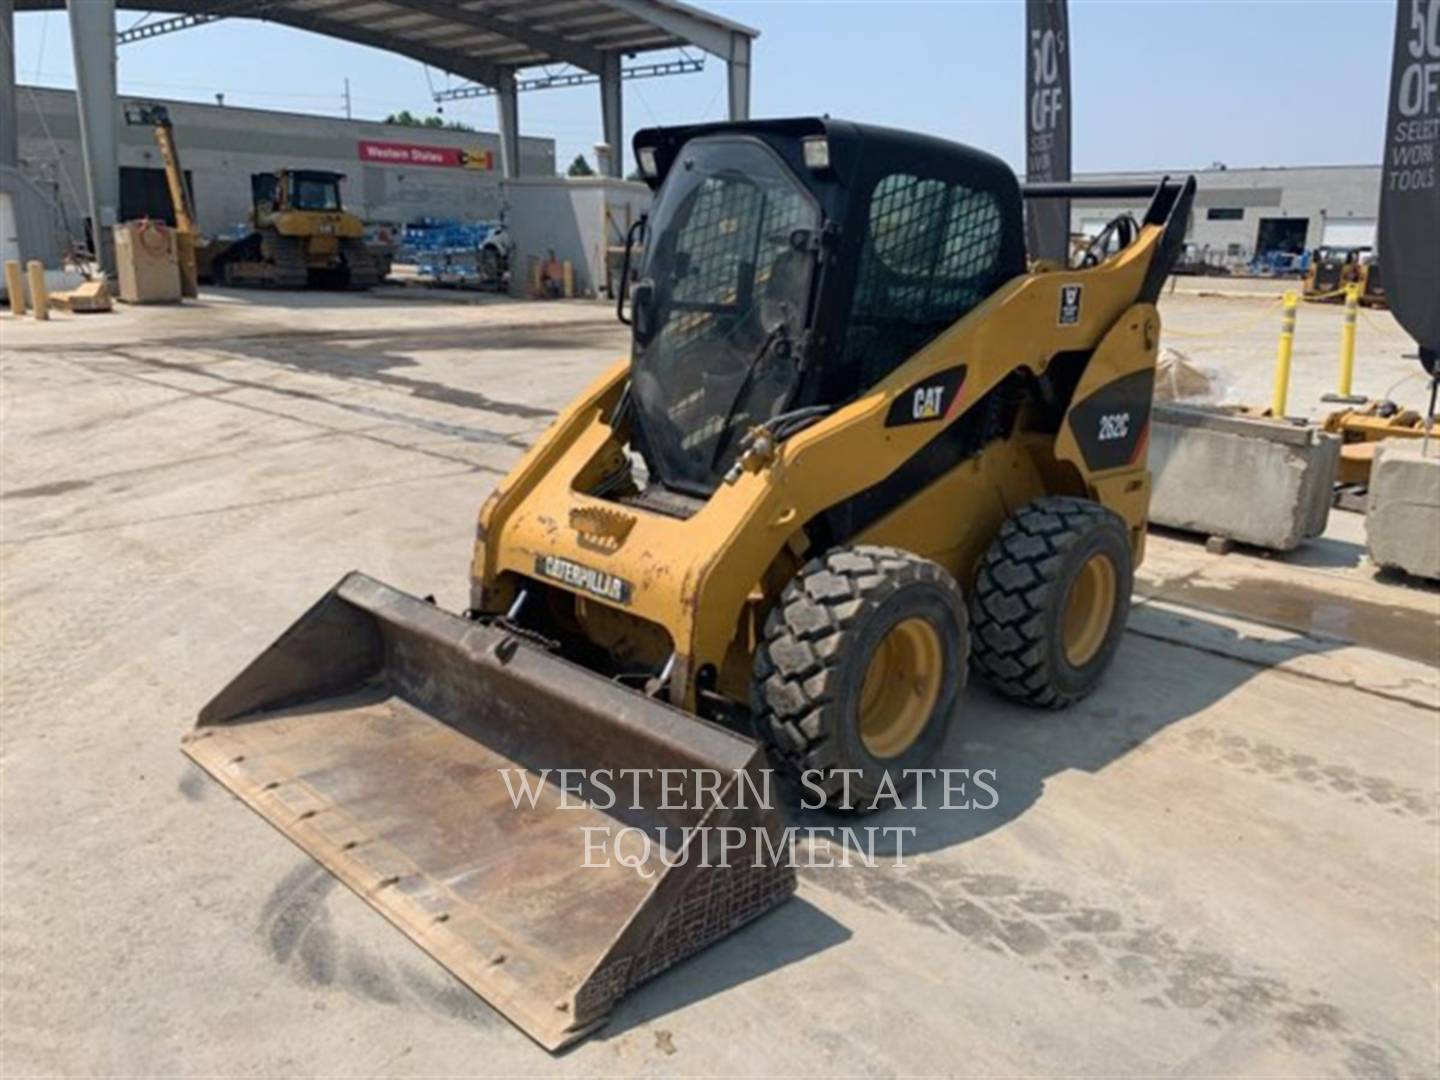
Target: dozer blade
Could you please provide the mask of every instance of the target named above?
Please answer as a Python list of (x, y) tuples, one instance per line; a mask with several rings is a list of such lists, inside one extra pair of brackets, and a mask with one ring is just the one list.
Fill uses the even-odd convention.
[[(781, 847), (782, 822), (765, 801), (759, 749), (748, 740), (621, 686), (491, 627), (460, 618), (364, 576), (351, 573), (205, 707), (183, 747), (195, 762), (328, 869), (542, 1046), (553, 1051), (597, 1028), (624, 992), (785, 900), (795, 890), (794, 870), (782, 861), (753, 854)], [(712, 836), (720, 830), (769, 840), (722, 859)], [(719, 783), (696, 803), (690, 777), (711, 775)], [(613, 808), (594, 782), (600, 769), (612, 769)], [(511, 797), (526, 784), (540, 791), (534, 805)], [(621, 829), (628, 844), (627, 866), (613, 858)], [(586, 770), (592, 781), (556, 771)], [(649, 840), (650, 859), (634, 867)]]

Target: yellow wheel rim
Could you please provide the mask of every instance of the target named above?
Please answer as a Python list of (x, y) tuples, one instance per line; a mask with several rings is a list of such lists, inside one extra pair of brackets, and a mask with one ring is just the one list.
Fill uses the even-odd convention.
[(1063, 642), (1065, 657), (1070, 666), (1079, 667), (1090, 661), (1100, 649), (1109, 631), (1116, 606), (1116, 569), (1110, 557), (1096, 553), (1085, 563), (1071, 584), (1066, 600), (1062, 621)]
[(861, 690), (859, 711), (861, 739), (867, 751), (878, 759), (893, 758), (905, 752), (916, 741), (928, 722), (939, 694), (943, 672), (943, 658), (940, 639), (933, 627), (921, 617), (911, 617), (895, 625), (877, 645), (869, 663)]

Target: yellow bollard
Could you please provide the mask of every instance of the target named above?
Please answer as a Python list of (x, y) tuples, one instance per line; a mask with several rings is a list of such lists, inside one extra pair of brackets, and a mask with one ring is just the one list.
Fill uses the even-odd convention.
[(1276, 360), (1271, 410), (1271, 415), (1277, 418), (1284, 418), (1288, 393), (1298, 297), (1294, 291), (1287, 291), (1284, 295), (1284, 305), (1282, 321), (1282, 328)]
[(23, 316), (26, 310), (25, 289), (24, 279), (20, 262), (16, 260), (6, 260), (5, 265), (5, 277), (10, 309), (15, 316)]
[(45, 283), (43, 264), (37, 260), (30, 260), (27, 265), (30, 289), (30, 297), (35, 319), (41, 321), (49, 320), (49, 303), (48, 290)]
[(1357, 317), (1360, 288), (1358, 282), (1346, 285), (1345, 294), (1344, 320), (1342, 334), (1338, 394), (1341, 399), (1351, 398), (1353, 375)]

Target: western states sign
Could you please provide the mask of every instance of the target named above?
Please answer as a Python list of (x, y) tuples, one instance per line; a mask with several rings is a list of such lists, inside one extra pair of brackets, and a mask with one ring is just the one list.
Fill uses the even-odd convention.
[(357, 144), (360, 161), (375, 164), (423, 166), (430, 167), (461, 167), (490, 171), (494, 169), (494, 153), (490, 150), (478, 147), (462, 149), (458, 148), (382, 141), (362, 140)]
[(1382, 177), (1378, 247), (1387, 299), (1396, 319), (1419, 344), (1428, 369), (1435, 373), (1440, 350), (1440, 0), (1399, 0), (1398, 6)]

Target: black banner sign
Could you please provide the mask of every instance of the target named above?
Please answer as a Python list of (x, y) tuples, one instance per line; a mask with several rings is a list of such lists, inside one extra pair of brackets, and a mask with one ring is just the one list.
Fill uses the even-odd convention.
[(1399, 0), (1398, 5), (1382, 181), (1378, 242), (1381, 274), (1390, 308), (1404, 329), (1418, 341), (1423, 352), (1440, 352), (1440, 0)]
[[(1067, 0), (1026, 0), (1027, 41), (1026, 58), (1026, 182), (1062, 182), (1071, 180), (1071, 95)], [(1027, 199), (1027, 244), (1031, 257), (1067, 264), (1070, 218), (1069, 199)]]

